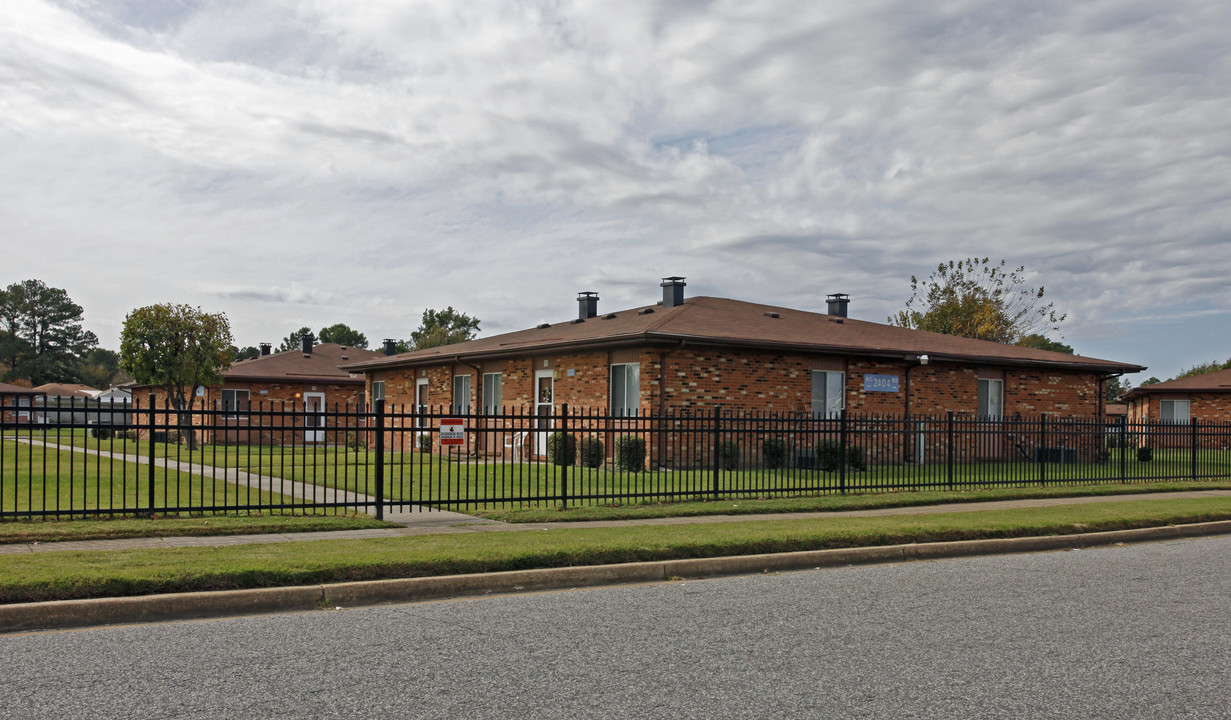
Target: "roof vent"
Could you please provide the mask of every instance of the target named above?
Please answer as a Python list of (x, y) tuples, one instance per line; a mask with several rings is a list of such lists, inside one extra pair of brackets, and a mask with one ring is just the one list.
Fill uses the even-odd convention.
[(603, 319), (613, 319), (617, 317), (615, 313), (611, 313), (603, 316), (602, 315)]
[(685, 277), (672, 276), (663, 278), (660, 284), (663, 289), (663, 297), (662, 304), (665, 309), (675, 307), (684, 304), (684, 297)]
[(829, 295), (827, 299), (828, 315), (845, 318), (848, 316), (849, 295), (842, 293), (835, 293)]
[(390, 356), (396, 354), (398, 341), (395, 339), (387, 338), (383, 340), (383, 352), (385, 356)]
[(311, 332), (301, 336), (301, 351), (306, 355), (312, 353), (315, 341), (315, 337)]
[(769, 311), (764, 313), (765, 317), (776, 319), (780, 317), (778, 312)]
[(539, 325), (538, 324), (537, 329), (545, 329), (551, 327), (550, 323), (543, 323)]
[(270, 354), (272, 346), (270, 343), (260, 343), (260, 356), (266, 356)]
[(584, 291), (578, 293), (577, 297), (579, 306), (578, 315), (578, 319), (583, 321), (597, 316), (598, 293), (590, 291)]
[(638, 311), (637, 315), (646, 315), (654, 313), (654, 308), (647, 307), (642, 309)]

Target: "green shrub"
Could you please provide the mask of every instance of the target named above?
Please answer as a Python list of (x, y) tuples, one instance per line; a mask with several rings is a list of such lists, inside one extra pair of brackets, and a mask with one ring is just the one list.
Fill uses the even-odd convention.
[(347, 448), (354, 451), (362, 450), (366, 448), (366, 440), (360, 433), (354, 432), (347, 432), (345, 443)]
[(786, 443), (782, 438), (774, 437), (768, 437), (762, 443), (761, 450), (763, 463), (765, 467), (770, 469), (779, 468), (785, 464), (786, 456)]
[(593, 468), (601, 467), (605, 459), (605, 448), (602, 440), (596, 437), (582, 437), (580, 444), (580, 451), (581, 463), (584, 467)]
[(822, 440), (815, 446), (816, 464), (816, 468), (823, 471), (830, 472), (837, 471), (841, 463), (841, 446), (839, 442), (834, 440)]
[(1153, 449), (1149, 446), (1138, 447), (1136, 454), (1138, 462), (1150, 462), (1153, 457)]
[(847, 459), (847, 469), (855, 471), (865, 471), (867, 468), (866, 452), (863, 448), (854, 446), (848, 446), (846, 455)]
[(416, 440), (418, 448), (421, 452), (431, 452), (433, 444), (433, 440), (430, 433), (424, 432), (419, 435)]
[(621, 470), (639, 472), (644, 470), (646, 454), (646, 442), (643, 437), (632, 435), (624, 435), (616, 439), (616, 455), (617, 467)]
[[(822, 440), (816, 447), (816, 461), (818, 469), (829, 472), (840, 470), (843, 455), (840, 442), (833, 440)], [(867, 463), (866, 452), (862, 447), (848, 446), (845, 455), (847, 471), (863, 471), (867, 469)]]
[(730, 440), (723, 440), (718, 443), (716, 451), (718, 466), (724, 470), (734, 470), (738, 467), (740, 458), (740, 446), (736, 441)]
[(547, 439), (547, 454), (551, 463), (560, 466), (570, 466), (575, 463), (577, 454), (577, 439), (574, 435), (563, 432), (554, 432)]

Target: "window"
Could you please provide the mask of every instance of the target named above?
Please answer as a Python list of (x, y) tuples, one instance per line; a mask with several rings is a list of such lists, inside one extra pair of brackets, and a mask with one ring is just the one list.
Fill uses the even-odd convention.
[(225, 417), (236, 417), (241, 413), (246, 413), (249, 407), (249, 390), (222, 389), (221, 396), (222, 410)]
[(469, 413), (471, 392), (471, 376), (467, 375), (454, 376), (452, 413), (457, 414), (465, 414)]
[(978, 383), (978, 402), (977, 415), (982, 418), (996, 420), (1002, 419), (1003, 380), (979, 378)]
[(821, 371), (812, 371), (812, 409), (814, 416), (834, 418), (840, 416), (842, 411), (845, 407), (845, 372)]
[(622, 417), (632, 417), (638, 415), (639, 401), (639, 363), (627, 363), (610, 365), (611, 376), (610, 391), (611, 412), (613, 416)]
[(1189, 400), (1170, 400), (1164, 399), (1160, 401), (1160, 420), (1165, 424), (1174, 424), (1181, 425), (1189, 423), (1190, 413), (1190, 405)]
[(482, 403), (482, 409), (484, 413), (489, 414), (501, 413), (502, 403), (502, 373), (485, 373), (482, 377), (483, 396)]
[(385, 397), (385, 381), (372, 381), (371, 386), (372, 401), (383, 400)]

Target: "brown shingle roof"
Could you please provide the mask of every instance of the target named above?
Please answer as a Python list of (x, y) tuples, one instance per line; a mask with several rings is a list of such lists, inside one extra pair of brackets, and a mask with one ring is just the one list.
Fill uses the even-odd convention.
[(45, 392), (27, 387), (20, 386), (7, 383), (0, 382), (0, 394), (9, 395), (37, 396), (46, 394)]
[(823, 314), (713, 297), (694, 297), (671, 309), (653, 305), (607, 314), (581, 322), (570, 321), (454, 344), (344, 365), (345, 369), (357, 371), (433, 363), (459, 356), (471, 359), (597, 346), (689, 343), (699, 345), (741, 346), (776, 350), (902, 358), (926, 354), (934, 361), (953, 360), (986, 364), (1044, 366), (1096, 370), (1111, 373), (1140, 371), (1142, 366), (915, 330)]
[(50, 397), (68, 397), (89, 398), (93, 397), (101, 391), (94, 388), (80, 384), (62, 383), (48, 383), (34, 388)]
[(314, 346), (312, 353), (304, 353), (298, 349), (276, 353), (236, 362), (224, 374), (224, 381), (244, 380), (243, 381), (348, 383), (362, 384), (364, 378), (351, 376), (350, 372), (339, 369), (339, 365), (354, 362), (367, 361), (384, 356), (377, 352), (329, 343)]
[(1231, 392), (1231, 369), (1228, 369), (1137, 387), (1125, 395), (1125, 400), (1151, 394), (1174, 392)]

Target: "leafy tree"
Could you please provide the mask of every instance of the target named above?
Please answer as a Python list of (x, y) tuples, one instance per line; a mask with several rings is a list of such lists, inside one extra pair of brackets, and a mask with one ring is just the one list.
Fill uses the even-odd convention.
[(995, 265), (986, 257), (941, 263), (926, 281), (920, 282), (916, 276), (911, 277), (912, 294), (903, 310), (888, 319), (889, 323), (897, 326), (1012, 344), (1044, 328), (1056, 331), (1066, 316), (1057, 314), (1052, 303), (1041, 304), (1044, 294), (1044, 287), (1030, 288), (1025, 286), (1024, 266), (1011, 270), (1006, 269), (1004, 260)]
[(104, 389), (123, 380), (124, 375), (119, 368), (120, 355), (116, 352), (101, 348), (90, 348), (77, 361), (74, 366), (74, 376), (76, 381), (100, 389)]
[(230, 365), (232, 337), (228, 321), (224, 313), (208, 313), (188, 305), (175, 305), (167, 303), (137, 308), (127, 315), (121, 335), (120, 367), (140, 383), (155, 386), (163, 390), (177, 412), (181, 435), (186, 438), (190, 449), (197, 447), (192, 428), (190, 412), (195, 401), (195, 387), (221, 383), (223, 373)]
[(351, 328), (343, 323), (338, 323), (322, 329), (318, 334), (318, 340), (322, 343), (334, 343), (339, 345), (363, 349), (368, 349), (368, 340), (364, 334)]
[(1041, 334), (1037, 333), (1032, 333), (1021, 338), (1015, 345), (1023, 347), (1045, 350), (1070, 354), (1074, 354), (1073, 347), (1058, 341), (1052, 340)]
[(1117, 402), (1132, 389), (1132, 385), (1130, 381), (1117, 377), (1109, 377), (1104, 384), (1105, 401), (1109, 403)]
[(420, 327), (412, 332), (410, 342), (414, 349), (421, 349), (451, 344), (466, 341), (474, 338), (479, 329), (480, 320), (457, 311), (450, 306), (444, 310), (426, 309), (423, 313)]
[(1140, 387), (1156, 384), (1163, 382), (1155, 376), (1152, 376), (1141, 382)]
[(254, 346), (249, 346), (241, 349), (235, 346), (231, 346), (232, 362), (238, 362), (243, 360), (255, 358), (260, 356), (260, 350)]
[(299, 349), (301, 346), (301, 339), (306, 335), (311, 335), (312, 331), (309, 327), (305, 326), (293, 332), (283, 339), (276, 351), (280, 352)]
[(27, 377), (34, 385), (74, 379), (76, 362), (86, 351), (97, 344), (97, 336), (82, 327), (83, 308), (72, 301), (63, 289), (49, 287), (40, 280), (26, 280), (9, 286), (0, 292), (0, 362), (6, 369), (1, 379), (8, 381)]
[(1177, 379), (1195, 376), (1227, 369), (1231, 369), (1231, 359), (1223, 363), (1213, 362), (1205, 363), (1196, 365), (1180, 373), (1173, 379)]

